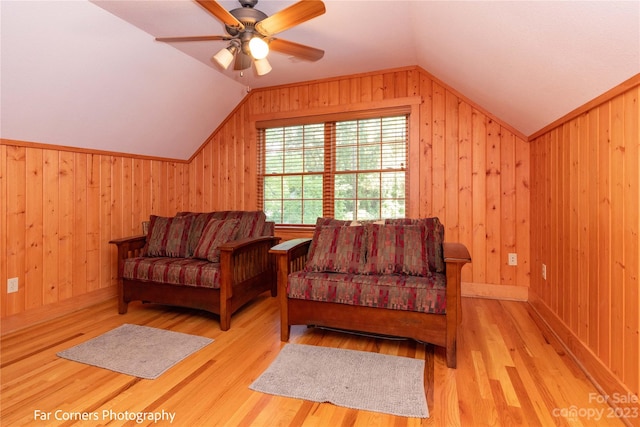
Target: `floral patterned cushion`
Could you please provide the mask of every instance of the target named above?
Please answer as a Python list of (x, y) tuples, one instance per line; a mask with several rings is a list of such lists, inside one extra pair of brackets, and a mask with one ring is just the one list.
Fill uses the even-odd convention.
[(124, 260), (123, 269), (123, 278), (137, 280), (161, 283), (219, 289), (220, 285), (220, 264), (193, 258), (186, 258), (180, 259), (164, 257), (138, 257)]
[(321, 226), (316, 239), (316, 244), (319, 250), (314, 251), (314, 255), (308, 258), (308, 261), (305, 267), (307, 271), (328, 272), (356, 273), (361, 271), (363, 267), (365, 256), (365, 247), (364, 243), (365, 229), (361, 226)]
[(446, 313), (446, 278), (444, 274), (436, 273), (430, 273), (426, 276), (345, 274), (341, 273), (317, 272), (310, 272), (303, 270), (289, 274), (287, 295), (291, 298), (329, 302), (401, 310), (440, 314)]
[(219, 246), (235, 239), (238, 231), (239, 220), (235, 219), (231, 220), (223, 220), (211, 219), (202, 232), (201, 236), (193, 254), (194, 258), (206, 259), (212, 262), (220, 262), (220, 253)]
[(151, 257), (184, 257), (188, 256), (188, 238), (194, 216), (189, 215), (178, 217), (163, 217), (151, 215), (146, 245), (144, 251), (145, 255)]
[(426, 228), (419, 225), (387, 225), (369, 224), (366, 226), (367, 232), (367, 258), (364, 273), (369, 274), (401, 274), (417, 276), (426, 276), (429, 269), (426, 252)]

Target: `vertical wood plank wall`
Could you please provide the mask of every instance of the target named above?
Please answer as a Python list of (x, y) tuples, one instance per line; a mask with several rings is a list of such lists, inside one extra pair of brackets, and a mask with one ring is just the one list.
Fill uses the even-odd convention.
[[(188, 188), (188, 165), (184, 162), (178, 162), (76, 151), (3, 141), (0, 147), (0, 251), (3, 255), (0, 261), (0, 310), (2, 319), (31, 310), (52, 307), (76, 297), (115, 287), (117, 274), (114, 247), (107, 242), (112, 239), (141, 233), (141, 222), (152, 214), (171, 215), (187, 206)], [(20, 292), (7, 294), (7, 278), (18, 277)]]
[[(640, 319), (639, 309), (640, 303), (638, 276), (640, 269), (639, 235), (640, 185), (640, 87), (636, 78), (635, 86), (597, 104), (533, 138), (531, 142), (531, 225), (532, 271), (530, 300), (576, 356), (603, 387), (608, 395), (631, 392), (638, 396), (640, 380), (638, 356), (640, 349), (639, 327)], [(547, 267), (547, 279), (543, 280), (541, 270), (543, 262)], [(621, 382), (627, 390), (617, 387), (616, 381)]]
[[(474, 262), (463, 271), (463, 281), (479, 284), (529, 286), (529, 145), (524, 138), (418, 67), (402, 69), (254, 90), (194, 157), (190, 164), (190, 208), (195, 211), (214, 209), (256, 209), (257, 171), (255, 133), (250, 124), (253, 117), (279, 116), (288, 113), (315, 115), (333, 111), (339, 105), (368, 104), (374, 109), (386, 100), (420, 96), (418, 140), (412, 141), (410, 151), (419, 153), (418, 170), (410, 170), (411, 193), (419, 196), (411, 216), (438, 216), (446, 227), (445, 240), (465, 242), (471, 253)], [(518, 266), (508, 266), (506, 255), (511, 252), (518, 253)]]

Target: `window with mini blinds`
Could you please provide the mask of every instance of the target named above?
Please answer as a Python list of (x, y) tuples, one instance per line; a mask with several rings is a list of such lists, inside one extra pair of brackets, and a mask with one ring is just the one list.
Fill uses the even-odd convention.
[(315, 224), (317, 218), (322, 216), (348, 220), (360, 220), (399, 217), (405, 217), (407, 187), (408, 114), (397, 114), (386, 116), (366, 117), (328, 121), (315, 121), (311, 118), (306, 118), (305, 123), (295, 124), (268, 123), (258, 126), (259, 158), (258, 206), (265, 212), (268, 219), (280, 225)]

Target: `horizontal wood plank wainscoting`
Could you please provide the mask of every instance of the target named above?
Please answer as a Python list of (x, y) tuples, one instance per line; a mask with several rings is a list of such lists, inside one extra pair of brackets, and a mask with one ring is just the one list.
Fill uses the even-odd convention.
[[(627, 81), (539, 132), (531, 136), (531, 224), (532, 272), (530, 302), (601, 388), (603, 396), (609, 396), (613, 403), (622, 408), (638, 408), (640, 340), (639, 336), (640, 304), (638, 275), (640, 270), (639, 234), (640, 186), (640, 74)], [(640, 416), (626, 419), (633, 425), (640, 426)], [(546, 281), (542, 277), (542, 264), (546, 264)]]

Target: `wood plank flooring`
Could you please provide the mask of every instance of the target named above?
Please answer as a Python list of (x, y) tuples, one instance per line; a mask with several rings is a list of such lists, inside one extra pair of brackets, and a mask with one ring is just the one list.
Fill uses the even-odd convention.
[[(361, 350), (426, 359), (425, 386), (430, 414), (428, 419), (405, 418), (262, 394), (249, 390), (248, 386), (268, 367), (284, 344), (279, 341), (279, 316), (277, 300), (265, 294), (233, 316), (231, 330), (221, 333), (216, 316), (191, 310), (131, 303), (127, 315), (118, 315), (115, 299), (4, 337), (1, 341), (1, 400), (0, 425), (5, 426), (128, 425), (227, 426), (482, 426), (618, 426), (623, 424), (600, 399), (596, 389), (550, 334), (539, 329), (528, 303), (466, 298), (462, 299), (463, 319), (458, 346), (458, 369), (446, 369), (443, 349), (410, 341), (365, 337), (299, 326), (292, 328), (291, 342)], [(156, 380), (144, 380), (58, 358), (55, 353), (113, 329), (124, 323), (132, 323), (210, 337), (216, 341), (172, 368)], [(167, 418), (161, 422), (117, 420), (127, 413), (176, 414), (172, 425)], [(56, 411), (65, 417), (97, 413), (99, 420), (56, 420)]]

